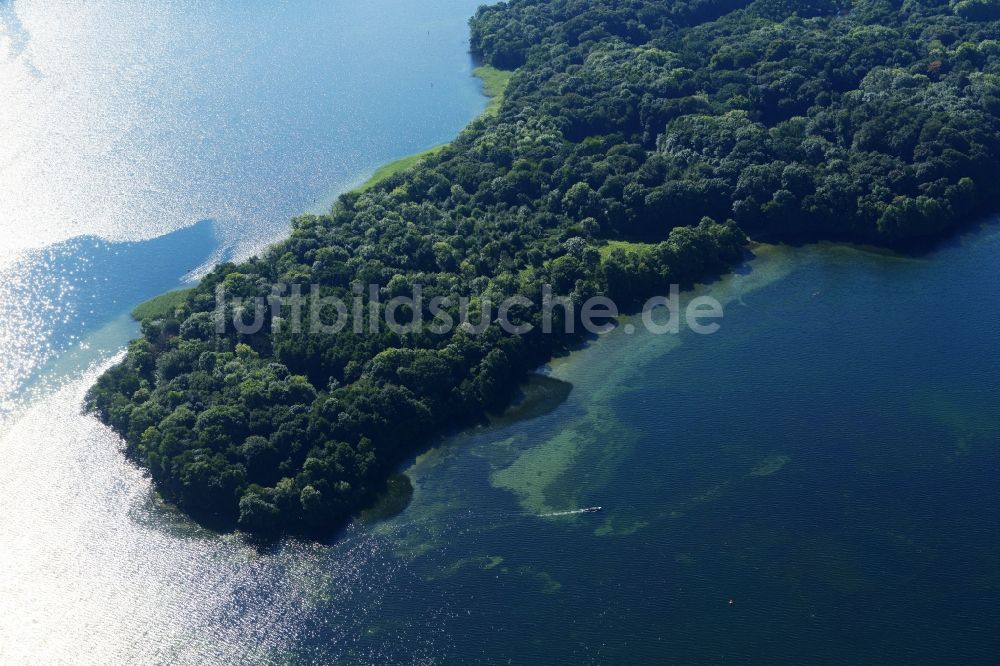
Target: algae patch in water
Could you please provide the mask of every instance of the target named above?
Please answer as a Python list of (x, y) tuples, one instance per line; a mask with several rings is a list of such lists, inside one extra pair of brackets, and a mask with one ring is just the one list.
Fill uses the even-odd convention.
[[(640, 437), (621, 419), (614, 405), (617, 398), (634, 387), (645, 368), (655, 359), (679, 349), (683, 345), (679, 336), (629, 335), (617, 328), (588, 347), (562, 360), (554, 360), (550, 365), (557, 375), (568, 379), (581, 388), (572, 402), (584, 412), (576, 419), (567, 419), (564, 426), (518, 453), (512, 462), (505, 462), (490, 475), (493, 486), (513, 492), (526, 510), (538, 513), (553, 512), (561, 507), (585, 505), (584, 498), (598, 496), (613, 485), (616, 470), (626, 459)], [(745, 295), (763, 288), (788, 275), (802, 261), (799, 256), (779, 246), (757, 245), (751, 271), (725, 276), (718, 282), (684, 293), (685, 301), (700, 295), (710, 295), (725, 305), (740, 303)], [(642, 528), (642, 518), (621, 526), (628, 533)], [(616, 533), (618, 525), (608, 522), (601, 534)], [(787, 457), (771, 473), (775, 472), (787, 462)]]
[(572, 467), (579, 453), (577, 438), (572, 431), (564, 431), (541, 444), (527, 450), (519, 456), (513, 464), (494, 473), (491, 480), (494, 486), (507, 489), (518, 495), (522, 500), (522, 506), (531, 511), (542, 513), (555, 511), (558, 509), (550, 505), (546, 495), (550, 486), (554, 485), (559, 477)]
[(947, 460), (952, 461), (961, 456), (968, 454), (978, 446), (991, 446), (1000, 440), (1000, 421), (996, 417), (996, 405), (992, 395), (976, 396), (964, 396), (960, 399), (938, 391), (926, 390), (912, 397), (911, 406), (912, 411), (930, 419), (951, 432), (954, 449), (945, 454)]
[(750, 476), (763, 477), (770, 476), (780, 471), (791, 460), (789, 456), (778, 454), (770, 454), (750, 471)]
[[(454, 562), (449, 566), (440, 568), (425, 576), (424, 579), (430, 581), (439, 580), (453, 575), (466, 568), (476, 568), (487, 571), (494, 569), (504, 562), (504, 557), (499, 555), (485, 555), (462, 558)], [(510, 571), (505, 568), (504, 571)]]
[(634, 534), (643, 529), (649, 525), (649, 521), (643, 520), (630, 520), (616, 516), (611, 516), (600, 526), (594, 530), (594, 536), (626, 536)]

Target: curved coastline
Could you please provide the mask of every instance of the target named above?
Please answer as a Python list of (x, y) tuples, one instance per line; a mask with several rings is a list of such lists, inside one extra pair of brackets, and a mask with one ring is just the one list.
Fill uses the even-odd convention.
[[(904, 163), (914, 182), (892, 177), (875, 206), (859, 198), (847, 221), (839, 212), (844, 187), (864, 187), (837, 171), (846, 165), (867, 164), (889, 148), (872, 142), (865, 117), (884, 118), (880, 104), (907, 104), (938, 89), (938, 79), (915, 74), (899, 97), (867, 96), (865, 113), (848, 130), (861, 138), (846, 145), (835, 144), (801, 116), (785, 118), (801, 100), (779, 104), (711, 88), (717, 68), (727, 69), (750, 92), (744, 57), (715, 62), (685, 51), (694, 69), (678, 69), (679, 57), (657, 48), (630, 48), (610, 35), (580, 43), (557, 31), (531, 49), (531, 39), (508, 45), (497, 43), (495, 30), (524, 27), (521, 3), (480, 9), (472, 23), (473, 43), (489, 63), (526, 67), (516, 89), (517, 100), (474, 122), (452, 144), (387, 165), (366, 185), (341, 197), (329, 215), (297, 218), (290, 238), (244, 264), (218, 266), (171, 319), (144, 322), (144, 339), (135, 343), (125, 363), (103, 377), (87, 404), (119, 432), (168, 494), (191, 513), (209, 511), (250, 531), (310, 529), (367, 504), (378, 470), (406, 455), (435, 433), (472, 422), (508, 403), (514, 383), (533, 367), (570, 347), (580, 335), (505, 337), (490, 316), (486, 337), (419, 338), (410, 331), (361, 336), (365, 297), (375, 320), (382, 307), (379, 296), (399, 296), (415, 283), (452, 296), (522, 295), (547, 283), (580, 303), (594, 295), (610, 297), (626, 312), (667, 284), (690, 285), (725, 272), (741, 261), (747, 230), (763, 239), (851, 238), (899, 246), (953, 229), (981, 202), (990, 189), (960, 169), (917, 194), (916, 177), (929, 171), (913, 157), (933, 154), (917, 150)], [(208, 329), (213, 287), (260, 301), (265, 284), (313, 284), (319, 296), (345, 294), (357, 284), (382, 285), (357, 299), (352, 332), (319, 339), (270, 328), (212, 337)], [(640, 65), (701, 80), (712, 99), (659, 108), (647, 120), (615, 112), (619, 103), (631, 104), (619, 84), (659, 91), (663, 80), (648, 77)], [(813, 34), (824, 46), (859, 18), (819, 9), (827, 29)], [(858, 93), (818, 95), (809, 114), (842, 113)], [(705, 21), (723, 37), (755, 24), (739, 11)], [(857, 75), (858, 90), (886, 88), (892, 74), (877, 68), (868, 76)], [(986, 121), (991, 107), (940, 117), (940, 123)], [(535, 301), (519, 316), (535, 330), (543, 315)], [(691, 34), (681, 27), (660, 36), (681, 47)], [(767, 20), (799, 29), (791, 17), (768, 14)], [(567, 19), (559, 5), (551, 9), (553, 26)], [(288, 304), (277, 300), (271, 307), (280, 321)], [(761, 62), (789, 56), (764, 49)], [(636, 37), (659, 44), (650, 29)], [(703, 17), (674, 16), (697, 26)], [(595, 11), (588, 19), (599, 24), (607, 17)]]
[[(486, 415), (492, 427), (501, 427), (547, 414), (564, 402), (572, 388), (570, 383), (540, 374), (532, 374), (516, 387), (516, 393), (511, 403), (498, 413)], [(368, 524), (388, 520), (405, 510), (413, 495), (413, 488), (409, 478), (401, 471), (388, 477), (384, 489), (375, 493), (367, 505), (354, 513), (352, 517)], [(386, 163), (375, 169), (365, 181), (347, 192), (360, 194), (416, 166), (424, 159), (433, 156), (449, 146), (450, 142), (431, 147)], [(489, 101), (478, 117), (495, 115), (503, 101), (505, 92), (514, 72), (480, 64), (472, 70), (472, 75), (481, 81), (481, 93)], [(130, 317), (137, 322), (158, 320), (171, 315), (193, 291), (192, 286), (163, 293), (137, 305), (130, 311)], [(203, 528), (225, 530), (225, 526), (207, 517), (197, 521)], [(335, 193), (332, 198), (337, 199), (341, 193)]]

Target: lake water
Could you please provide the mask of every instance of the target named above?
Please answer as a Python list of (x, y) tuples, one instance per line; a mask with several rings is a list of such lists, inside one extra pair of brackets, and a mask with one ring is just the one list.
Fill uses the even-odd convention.
[[(29, 371), (52, 379), (12, 386), (0, 450), (0, 661), (270, 662), (361, 663), (990, 663), (1000, 647), (1000, 362), (998, 358), (1000, 227), (989, 225), (923, 257), (902, 258), (830, 245), (794, 249), (763, 246), (740, 271), (700, 290), (725, 302), (723, 328), (714, 336), (626, 334), (623, 326), (545, 370), (575, 387), (565, 402), (546, 415), (453, 436), (408, 465), (416, 494), (405, 513), (377, 525), (354, 524), (329, 545), (290, 541), (262, 554), (236, 536), (207, 533), (157, 501), (140, 472), (123, 460), (116, 437), (93, 419), (79, 415), (80, 398), (95, 376), (135, 330), (124, 313), (139, 296), (168, 286), (215, 253), (215, 231), (195, 214), (176, 222), (187, 231), (135, 244), (96, 223), (82, 230), (111, 240), (73, 239), (75, 226), (24, 243), (45, 248), (15, 258), (50, 308), (24, 306), (5, 322), (3, 343), (26, 349), (33, 325), (50, 331), (51, 349)], [(441, 57), (440, 81), (466, 109), (451, 132), (482, 107), (461, 42), (471, 5), (397, 3), (389, 15), (376, 3), (338, 8), (375, 31), (346, 62), (384, 62), (379, 48), (430, 11), (449, 36), (409, 53), (412, 60)], [(395, 137), (364, 136), (384, 147), (370, 162), (445, 140), (417, 120)], [(91, 22), (117, 35), (115, 16), (144, 21), (211, 11), (199, 5), (159, 3)], [(229, 20), (258, 21), (255, 39), (275, 45), (295, 27), (234, 5)], [(339, 4), (285, 3), (278, 14), (310, 25), (334, 22)], [(41, 4), (17, 4), (25, 37), (10, 41), (21, 58), (32, 51)], [(357, 101), (411, 80), (394, 64)], [(152, 277), (117, 296), (99, 279), (132, 280), (146, 264)], [(220, 72), (233, 51), (221, 45), (197, 67)], [(8, 218), (3, 228), (30, 235), (31, 218)], [(600, 515), (552, 515), (591, 505), (606, 507)], [(71, 297), (44, 281), (52, 273), (73, 286)], [(398, 102), (413, 119), (423, 108), (406, 95)], [(359, 179), (368, 167), (368, 153), (343, 182)], [(300, 55), (289, 51), (287, 68), (260, 77), (275, 82)], [(80, 4), (76, 16), (101, 10), (101, 3)], [(317, 70), (312, 91), (330, 90)], [(327, 191), (319, 183), (297, 206)], [(346, 111), (345, 125), (367, 121)], [(272, 128), (275, 145), (287, 137)]]

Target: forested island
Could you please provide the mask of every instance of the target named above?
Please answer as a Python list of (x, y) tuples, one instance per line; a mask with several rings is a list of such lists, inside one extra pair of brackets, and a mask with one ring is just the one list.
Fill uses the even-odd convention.
[[(995, 205), (1000, 171), (1000, 0), (514, 0), (480, 9), (471, 21), (471, 46), (487, 65), (514, 72), (501, 104), (471, 124), (455, 141), (366, 189), (342, 195), (328, 215), (296, 218), (289, 238), (243, 264), (222, 264), (165, 310), (148, 309), (123, 362), (105, 373), (89, 393), (85, 405), (125, 438), (128, 454), (148, 471), (162, 495), (202, 522), (259, 533), (325, 534), (374, 501), (399, 463), (442, 432), (480, 421), (488, 411), (501, 411), (527, 373), (576, 341), (572, 335), (541, 333), (540, 291), (544, 283), (578, 303), (600, 293), (630, 307), (676, 283), (688, 285), (731, 267), (742, 259), (747, 239), (800, 242), (827, 239), (909, 249), (940, 239)], [(266, 325), (256, 334), (215, 333), (216, 287), (241, 298), (269, 297), (273, 283), (318, 285), (320, 295), (354, 299), (353, 284), (380, 284), (386, 300), (421, 284), (425, 295), (500, 301), (517, 294), (533, 301), (514, 315), (536, 326), (529, 335), (513, 335), (492, 323), (482, 332), (356, 333), (351, 323), (338, 333), (319, 334)]]

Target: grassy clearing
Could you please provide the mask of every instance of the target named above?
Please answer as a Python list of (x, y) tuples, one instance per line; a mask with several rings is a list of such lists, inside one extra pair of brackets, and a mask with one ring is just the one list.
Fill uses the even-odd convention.
[(492, 115), (497, 113), (502, 102), (504, 94), (514, 73), (513, 71), (500, 70), (487, 65), (478, 67), (473, 70), (473, 75), (481, 79), (483, 84), (483, 94), (491, 99), (489, 104), (485, 110), (484, 114)]
[(188, 295), (193, 289), (187, 288), (172, 291), (162, 294), (137, 306), (132, 310), (131, 315), (137, 321), (166, 318), (173, 315), (175, 310), (184, 303)]
[(386, 164), (378, 168), (374, 173), (364, 184), (359, 187), (357, 191), (362, 192), (366, 191), (381, 182), (416, 165), (422, 159), (438, 152), (449, 144), (441, 144), (416, 154), (404, 157)]
[(617, 240), (613, 240), (608, 242), (600, 248), (600, 253), (602, 261), (606, 259), (614, 251), (618, 249), (624, 250), (627, 253), (641, 254), (649, 251), (656, 245), (649, 243), (633, 242)]

